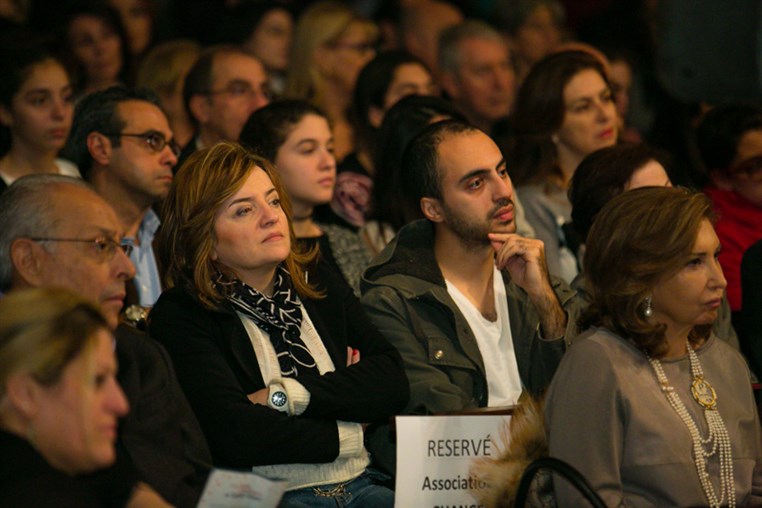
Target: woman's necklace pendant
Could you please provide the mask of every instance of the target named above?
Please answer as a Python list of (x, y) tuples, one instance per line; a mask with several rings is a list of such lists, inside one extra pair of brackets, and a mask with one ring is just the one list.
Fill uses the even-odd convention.
[(717, 397), (714, 389), (709, 382), (699, 375), (694, 377), (691, 386), (691, 392), (693, 397), (700, 405), (706, 409), (711, 410), (715, 409)]

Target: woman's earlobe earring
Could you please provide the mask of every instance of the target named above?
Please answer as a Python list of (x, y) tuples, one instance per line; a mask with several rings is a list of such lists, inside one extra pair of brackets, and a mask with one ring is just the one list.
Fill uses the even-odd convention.
[(560, 141), (558, 135), (554, 134), (551, 137), (551, 139), (552, 143), (556, 145), (559, 144)]
[(643, 313), (644, 317), (649, 318), (653, 315), (652, 302), (652, 298), (651, 296), (647, 296), (644, 301), (644, 306)]

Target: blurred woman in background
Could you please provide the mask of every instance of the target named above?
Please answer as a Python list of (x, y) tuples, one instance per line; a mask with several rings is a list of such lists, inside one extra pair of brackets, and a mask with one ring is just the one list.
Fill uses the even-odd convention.
[(57, 157), (66, 141), (71, 127), (73, 112), (73, 91), (68, 72), (60, 60), (39, 40), (31, 36), (16, 37), (11, 41), (3, 40), (0, 46), (0, 140), (0, 192), (22, 175), (38, 173), (55, 173), (79, 177), (79, 170), (71, 163)]
[(618, 121), (611, 88), (603, 63), (589, 52), (572, 50), (554, 54), (540, 61), (531, 71), (518, 91), (516, 106), (512, 119), (512, 134), (504, 150), (511, 173), (529, 222), (534, 229), (537, 238), (544, 242), (548, 268), (551, 273), (570, 282), (578, 271), (575, 256), (568, 246), (563, 226), (570, 221), (571, 208), (567, 195), (567, 188), (575, 170), (584, 157), (596, 150), (616, 144), (618, 132)]
[(346, 157), (338, 166), (337, 182), (330, 208), (340, 222), (352, 227), (360, 227), (364, 225), (372, 188), (372, 178), (375, 172), (373, 162), (378, 132), (386, 112), (401, 99), (409, 95), (438, 95), (438, 90), (430, 72), (420, 60), (403, 51), (389, 51), (377, 55), (361, 71), (357, 81), (349, 117), (353, 129), (355, 150)]
[(581, 263), (584, 255), (584, 246), (590, 229), (596, 216), (606, 203), (623, 192), (637, 188), (649, 186), (673, 186), (665, 167), (667, 154), (645, 145), (620, 144), (598, 150), (585, 157), (577, 168), (569, 184), (568, 196), (571, 206), (572, 230), (566, 229), (567, 236), (574, 236), (580, 246), (575, 250)]
[(402, 191), (402, 179), (404, 175), (402, 164), (403, 155), (410, 142), (431, 123), (447, 119), (467, 120), (449, 101), (438, 97), (418, 95), (413, 95), (401, 99), (387, 111), (379, 130), (373, 162), (375, 170), (373, 177), (372, 193), (366, 222), (361, 231), (364, 241), (373, 254), (380, 252), (401, 227), (412, 221), (423, 217), (418, 203), (408, 203)]
[(555, 51), (561, 43), (564, 35), (565, 12), (562, 3), (557, 0), (497, 0), (494, 11), (496, 26), (506, 34), (514, 59), (516, 70), (517, 83), (522, 83), (534, 65), (541, 60)]
[(189, 116), (183, 100), (183, 89), (185, 77), (197, 59), (200, 51), (200, 46), (194, 41), (183, 39), (178, 39), (161, 44), (152, 49), (144, 58), (139, 67), (136, 79), (136, 86), (149, 88), (155, 92), (160, 98), (176, 142), (183, 148), (192, 139), (195, 130)]
[(108, 5), (99, 2), (89, 1), (73, 4), (68, 10), (62, 25), (62, 42), (75, 67), (74, 86), (76, 97), (92, 92), (105, 89), (118, 84), (129, 84), (128, 76), (130, 61), (128, 43), (118, 13)]
[(286, 74), (288, 70), (294, 26), (294, 17), (289, 7), (281, 1), (266, 0), (255, 2), (242, 2), (226, 11), (220, 20), (218, 40), (241, 46), (247, 52), (258, 58), (267, 71), (270, 89), (278, 97), (284, 92)]
[(142, 58), (150, 48), (153, 41), (155, 16), (156, 7), (153, 0), (108, 0), (109, 5), (117, 11), (125, 31), (128, 50), (133, 63), (139, 63)]
[(377, 27), (370, 21), (360, 17), (349, 7), (341, 3), (330, 1), (321, 1), (310, 6), (300, 16), (295, 29), (289, 71), (284, 92), (284, 97), (308, 100), (326, 112), (334, 128), (335, 150), (336, 158), (340, 161), (353, 150), (353, 132), (347, 116), (358, 75), (366, 63), (373, 58), (378, 34)]
[(115, 378), (117, 367), (114, 352), (114, 338), (105, 319), (92, 304), (66, 290), (37, 288), (12, 292), (0, 300), (0, 447), (3, 451), (3, 459), (0, 463), (0, 504), (4, 506), (168, 506), (153, 490), (137, 482), (137, 475), (128, 464), (122, 464), (101, 475), (90, 474), (110, 467), (116, 460), (115, 443), (119, 418), (128, 412), (128, 403)]

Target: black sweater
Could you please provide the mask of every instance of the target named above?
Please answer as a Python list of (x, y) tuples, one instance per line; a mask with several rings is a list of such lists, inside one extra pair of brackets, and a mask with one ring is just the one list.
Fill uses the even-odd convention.
[[(338, 420), (368, 423), (385, 421), (404, 407), (408, 400), (409, 389), (399, 353), (371, 324), (358, 300), (339, 274), (325, 263), (317, 263), (308, 280), (326, 294), (323, 299), (301, 299), (337, 370), (318, 376), (301, 376), (296, 379), (310, 392), (310, 404), (300, 416), (293, 416), (250, 402), (246, 395), (266, 387), (248, 335), (238, 315), (225, 302), (216, 310), (207, 309), (191, 294), (180, 288), (170, 289), (161, 296), (150, 315), (150, 335), (163, 343), (173, 360), (179, 381), (201, 425), (211, 449), (215, 466), (245, 468), (259, 465), (333, 462), (339, 455)], [(347, 347), (359, 349), (362, 360), (350, 368), (346, 367)]]

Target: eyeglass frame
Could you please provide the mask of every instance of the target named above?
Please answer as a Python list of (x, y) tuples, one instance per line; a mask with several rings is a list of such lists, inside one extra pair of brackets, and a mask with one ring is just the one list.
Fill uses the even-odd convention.
[[(154, 130), (150, 130), (144, 133), (114, 133), (102, 132), (100, 133), (108, 137), (129, 137), (140, 138), (144, 140), (149, 150), (154, 153), (158, 154), (162, 152), (168, 145), (173, 154), (177, 157), (181, 154), (181, 149), (174, 139), (169, 140), (168, 141), (163, 133)], [(159, 148), (155, 148), (152, 144), (151, 139), (156, 139), (160, 140), (161, 145)]]
[(131, 239), (125, 238), (119, 242), (105, 236), (98, 236), (92, 239), (65, 238), (55, 237), (28, 237), (29, 240), (42, 243), (47, 242), (66, 242), (87, 243), (93, 245), (97, 254), (103, 255), (105, 260), (109, 261), (115, 257), (117, 250), (121, 250), (128, 258), (135, 247), (134, 243)]

